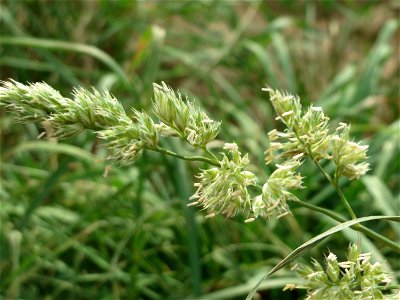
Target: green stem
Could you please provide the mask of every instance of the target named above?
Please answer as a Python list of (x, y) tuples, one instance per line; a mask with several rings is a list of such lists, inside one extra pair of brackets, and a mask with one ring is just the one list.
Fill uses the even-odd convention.
[[(363, 233), (370, 237), (383, 243), (389, 247), (397, 251), (398, 252), (400, 252), (400, 245), (393, 241), (379, 234), (360, 224), (356, 224), (350, 227), (350, 228)], [(322, 208), (302, 201), (295, 201), (291, 202), (294, 203), (309, 209), (323, 214), (339, 222), (343, 223), (347, 221), (349, 221), (339, 215), (327, 209)]]
[(339, 184), (339, 180), (338, 169), (336, 169), (333, 182), (333, 185), (337, 192), (341, 200), (345, 206), (350, 215), (352, 219), (356, 219), (356, 216), (345, 196), (341, 189)]
[[(400, 252), (400, 245), (381, 235), (360, 224), (356, 224), (350, 227), (350, 228), (363, 233), (368, 236), (383, 243), (389, 247), (393, 249), (398, 252)], [(300, 201), (291, 201), (291, 203), (299, 204), (298, 205), (320, 213), (325, 215), (341, 223), (348, 221), (347, 219), (341, 216), (330, 210), (313, 205), (299, 200)], [(256, 186), (251, 186), (255, 191), (260, 192), (262, 191), (262, 187), (259, 185), (254, 185)]]
[(386, 286), (379, 286), (377, 287), (381, 290), (388, 291), (386, 290), (398, 289), (396, 290), (400, 289), (400, 285), (386, 285), (388, 286), (384, 285)]
[(158, 146), (155, 148), (147, 148), (147, 149), (161, 153), (167, 155), (176, 157), (184, 160), (191, 161), (200, 161), (205, 162), (211, 165), (213, 165), (217, 167), (220, 167), (220, 162), (219, 164), (218, 160), (211, 159), (201, 156), (189, 156), (181, 155), (167, 149)]
[(218, 158), (205, 146), (202, 147), (202, 148), (204, 152), (214, 159), (214, 160), (218, 161)]

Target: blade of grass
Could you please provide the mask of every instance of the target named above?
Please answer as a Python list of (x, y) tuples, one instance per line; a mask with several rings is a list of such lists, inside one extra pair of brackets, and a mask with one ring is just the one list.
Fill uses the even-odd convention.
[[(6, 56), (2, 56), (0, 59), (0, 65), (7, 66), (14, 68), (21, 68), (35, 71), (46, 72), (59, 72), (56, 65), (50, 62), (34, 61), (30, 59), (25, 59), (18, 57)], [(89, 71), (83, 68), (71, 67), (70, 65), (69, 69), (75, 73), (86, 76), (91, 78), (94, 77), (100, 77), (101, 73), (95, 70), (91, 70)]]
[[(248, 293), (250, 289), (254, 286), (254, 280), (249, 280), (247, 283), (228, 288), (223, 289), (206, 295), (202, 299), (212, 300), (233, 299), (237, 297), (242, 297)], [(281, 278), (275, 278), (263, 283), (259, 286), (259, 290), (265, 290), (284, 287), (287, 284), (300, 281), (298, 277), (285, 277)]]
[(72, 145), (64, 144), (58, 144), (52, 143), (45, 141), (31, 141), (19, 145), (13, 148), (4, 154), (4, 158), (5, 160), (18, 153), (26, 151), (43, 151), (53, 153), (62, 153), (91, 164), (96, 164), (97, 158), (89, 152), (78, 147)]
[(156, 80), (157, 75), (160, 65), (161, 58), (166, 32), (164, 28), (157, 26), (151, 26), (151, 43), (150, 47), (147, 61), (144, 68), (143, 80), (144, 84), (144, 90), (151, 90), (152, 85)]
[(250, 40), (246, 40), (243, 42), (243, 46), (255, 56), (260, 63), (261, 69), (262, 67), (266, 76), (266, 82), (273, 87), (278, 87), (278, 79), (276, 76), (274, 71), (271, 66), (273, 65), (273, 60), (272, 58), (265, 48), (260, 45), (260, 44)]
[[(56, 68), (58, 73), (69, 83), (73, 85), (78, 85), (80, 82), (71, 70), (67, 67), (50, 52), (46, 49), (37, 49), (37, 54), (45, 59)], [(20, 27), (7, 8), (1, 5), (0, 6), (0, 20), (4, 22), (7, 27), (16, 35), (21, 37), (24, 36), (29, 36), (29, 34), (22, 29)]]
[(283, 72), (283, 76), (285, 79), (286, 84), (286, 88), (293, 93), (297, 93), (297, 82), (294, 75), (294, 72), (289, 52), (289, 49), (285, 40), (281, 34), (276, 32), (272, 34), (271, 38), (272, 42), (272, 46), (273, 46), (275, 50), (276, 58), (278, 60)]
[(128, 78), (123, 70), (119, 65), (113, 58), (103, 51), (96, 47), (89, 45), (56, 40), (44, 39), (40, 38), (28, 37), (8, 37), (4, 36), (0, 38), (0, 44), (7, 45), (12, 45), (28, 47), (45, 48), (45, 49), (63, 51), (75, 52), (91, 56), (97, 59), (103, 63), (116, 73), (120, 79), (129, 90), (134, 90)]
[(64, 160), (59, 166), (58, 169), (51, 173), (44, 184), (42, 189), (40, 193), (35, 196), (26, 210), (23, 216), (19, 221), (16, 226), (21, 232), (28, 222), (30, 217), (39, 206), (43, 203), (46, 198), (50, 193), (56, 186), (59, 179), (67, 170), (67, 166), (68, 160)]
[(400, 135), (396, 134), (392, 139), (388, 139), (383, 143), (380, 154), (377, 158), (378, 159), (376, 165), (374, 169), (374, 175), (379, 178), (383, 178), (385, 176), (385, 172), (388, 168), (388, 167), (394, 160), (399, 151), (400, 139)]
[(337, 112), (342, 115), (347, 115), (358, 111), (356, 110), (358, 109), (349, 111), (348, 107), (357, 105), (367, 97), (370, 95), (375, 93), (378, 89), (378, 84), (381, 77), (381, 72), (385, 62), (391, 53), (390, 40), (398, 28), (399, 25), (397, 21), (392, 19), (393, 20), (388, 20), (380, 32), (377, 41), (369, 53), (365, 61), (362, 72), (362, 73), (358, 81), (353, 81), (353, 88), (352, 93), (340, 101), (340, 108)]
[(368, 217), (358, 218), (340, 224), (311, 239), (294, 250), (279, 263), (267, 274), (262, 278), (248, 295), (246, 300), (251, 300), (253, 296), (257, 290), (262, 281), (263, 281), (274, 273), (287, 265), (291, 262), (298, 257), (303, 255), (317, 245), (323, 240), (328, 237), (353, 225), (368, 221), (381, 219), (391, 221), (400, 222), (400, 216), (370, 216)]
[[(383, 215), (389, 216), (395, 214), (400, 214), (400, 203), (396, 203), (396, 201), (390, 191), (384, 183), (378, 177), (371, 175), (364, 175), (361, 179), (365, 186), (367, 190), (371, 195), (374, 201), (374, 206), (381, 211)], [(398, 225), (391, 223), (393, 229), (396, 233), (396, 236), (400, 237), (400, 228)]]
[[(172, 178), (179, 197), (181, 198), (187, 224), (187, 232), (189, 248), (190, 273), (192, 281), (193, 293), (195, 297), (199, 297), (202, 293), (201, 288), (201, 271), (200, 262), (199, 245), (198, 228), (193, 207), (187, 207), (187, 200), (190, 196), (191, 183), (184, 179), (191, 178), (187, 171), (186, 166), (181, 160), (174, 160), (173, 162), (169, 161), (170, 169), (175, 170), (172, 174)], [(176, 149), (177, 147), (171, 145), (172, 149)]]

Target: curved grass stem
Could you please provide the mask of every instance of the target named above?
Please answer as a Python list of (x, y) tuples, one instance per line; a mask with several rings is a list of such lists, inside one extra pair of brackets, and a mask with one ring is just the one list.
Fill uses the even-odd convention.
[(220, 163), (215, 159), (211, 159), (201, 156), (189, 156), (181, 155), (179, 154), (164, 148), (158, 146), (154, 148), (147, 148), (147, 149), (161, 153), (166, 155), (173, 156), (179, 158), (183, 160), (192, 161), (198, 161), (205, 162), (211, 165), (213, 165), (217, 167), (220, 167)]
[[(368, 236), (383, 243), (394, 250), (400, 253), (400, 245), (393, 241), (374, 231), (360, 224), (356, 224), (350, 227), (350, 228), (363, 233)], [(325, 215), (341, 223), (348, 221), (347, 219), (332, 211), (321, 207), (316, 206), (312, 204), (306, 202), (300, 201), (290, 201), (298, 205), (317, 212)], [(257, 186), (252, 186), (255, 191), (260, 192), (263, 188), (259, 185), (255, 185)]]
[[(397, 243), (372, 230), (360, 224), (357, 224), (350, 227), (355, 230), (363, 233), (371, 238), (372, 238), (383, 243), (394, 250), (400, 253), (400, 245)], [(348, 220), (341, 216), (327, 209), (316, 206), (302, 201), (294, 201), (291, 203), (295, 203), (301, 206), (309, 209), (323, 214), (337, 221), (342, 223), (348, 221)]]
[(208, 146), (204, 146), (203, 148), (202, 146), (203, 151), (215, 160), (218, 161), (217, 157), (206, 147)]
[(346, 197), (342, 191), (339, 184), (339, 176), (337, 170), (338, 169), (336, 169), (333, 182), (333, 185), (343, 203), (344, 204), (352, 219), (355, 219), (356, 217), (356, 216), (349, 203)]

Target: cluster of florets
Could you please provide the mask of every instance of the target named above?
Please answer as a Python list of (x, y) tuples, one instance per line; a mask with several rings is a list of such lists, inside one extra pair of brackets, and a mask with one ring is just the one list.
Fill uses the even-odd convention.
[(255, 198), (252, 208), (253, 213), (255, 217), (261, 216), (268, 219), (275, 216), (279, 218), (287, 215), (290, 211), (287, 201), (289, 200), (298, 201), (297, 197), (288, 190), (293, 189), (297, 189), (302, 188), (302, 178), (300, 174), (295, 171), (302, 163), (300, 159), (302, 155), (300, 154), (288, 160), (281, 164), (276, 164), (277, 168), (271, 175), (262, 188), (262, 193)]
[(294, 171), (301, 165), (300, 158), (301, 155), (278, 166), (263, 186), (261, 194), (252, 198), (249, 188), (256, 185), (256, 175), (247, 170), (249, 163), (248, 155), (241, 156), (236, 143), (226, 143), (224, 149), (228, 151), (228, 155), (223, 153), (223, 158), (220, 162), (220, 166), (204, 170), (197, 176), (201, 181), (195, 184), (197, 191), (191, 198), (194, 202), (190, 202), (189, 206), (198, 205), (209, 212), (208, 217), (214, 216), (217, 214), (222, 214), (228, 217), (232, 217), (242, 211), (249, 216), (245, 222), (251, 222), (260, 216), (265, 218), (269, 218), (273, 216), (281, 217), (290, 212), (286, 200), (298, 200), (288, 189), (300, 188), (302, 183), (301, 176)]
[(87, 129), (95, 130), (99, 138), (104, 139), (111, 153), (110, 158), (122, 163), (127, 164), (134, 162), (141, 154), (145, 148), (155, 149), (159, 141), (159, 136), (181, 136), (195, 147), (203, 147), (217, 136), (220, 129), (220, 123), (213, 121), (202, 111), (191, 102), (182, 100), (181, 94), (177, 94), (163, 83), (162, 86), (154, 84), (154, 111), (160, 122), (156, 124), (148, 114), (133, 109), (133, 119), (127, 115), (121, 103), (107, 91), (100, 92), (93, 88), (91, 92), (81, 87), (74, 90), (72, 99), (64, 97), (57, 91), (45, 83), (37, 83), (25, 85), (16, 81), (2, 82), (0, 89), (0, 104), (13, 111), (20, 122), (39, 122), (48, 121), (55, 136), (59, 138), (67, 138), (78, 134)]
[(194, 103), (187, 100), (184, 101), (180, 93), (176, 93), (162, 81), (162, 85), (154, 84), (154, 112), (166, 128), (165, 133), (169, 135), (178, 135), (195, 147), (204, 147), (218, 135), (221, 123), (211, 120), (206, 113), (194, 105)]
[(242, 156), (235, 143), (226, 143), (224, 149), (228, 151), (228, 155), (222, 153), (223, 157), (220, 163), (220, 167), (215, 167), (204, 170), (197, 176), (201, 182), (195, 183), (197, 190), (190, 200), (196, 200), (188, 205), (199, 205), (209, 212), (208, 218), (220, 213), (228, 217), (233, 217), (240, 212), (249, 211), (252, 203), (252, 199), (247, 188), (256, 184), (256, 175), (247, 170), (249, 162), (248, 155)]
[(358, 178), (366, 173), (369, 169), (369, 164), (365, 162), (368, 147), (349, 141), (349, 132), (350, 126), (342, 122), (333, 134), (329, 130), (329, 118), (324, 115), (322, 108), (313, 106), (309, 107), (307, 111), (303, 113), (299, 98), (267, 87), (263, 90), (269, 92), (271, 102), (275, 110), (278, 115), (277, 119), (285, 123), (286, 129), (282, 132), (275, 129), (268, 133), (270, 145), (266, 152), (266, 162), (270, 163), (278, 157), (285, 158), (292, 157), (301, 153), (305, 155), (312, 156), (312, 160), (319, 161), (326, 158), (335, 161), (338, 175), (346, 176), (350, 179)]
[[(349, 126), (341, 124), (334, 134), (330, 134), (328, 128), (328, 120), (320, 107), (311, 107), (303, 114), (299, 98), (269, 88), (264, 89), (270, 93), (272, 103), (278, 117), (288, 128), (283, 132), (273, 130), (269, 133), (270, 147), (267, 151), (267, 162), (271, 163), (277, 153), (288, 160), (276, 165), (277, 168), (263, 186), (260, 195), (250, 193), (249, 188), (256, 185), (256, 175), (247, 170), (249, 163), (248, 154), (242, 156), (236, 144), (225, 144), (226, 154), (222, 152), (222, 159), (215, 163), (216, 167), (204, 170), (198, 176), (197, 191), (191, 198), (197, 200), (189, 205), (200, 205), (212, 216), (219, 213), (231, 218), (240, 212), (247, 214), (249, 222), (260, 216), (265, 218), (280, 217), (290, 213), (287, 200), (298, 200), (289, 190), (301, 188), (302, 178), (296, 171), (301, 164), (301, 156), (310, 155), (314, 160), (333, 159), (337, 167), (337, 174), (357, 179), (369, 169), (365, 162), (367, 146), (362, 146), (349, 140)], [(142, 153), (144, 149), (157, 150), (161, 136), (179, 136), (193, 146), (206, 150), (206, 145), (218, 135), (221, 123), (211, 120), (205, 112), (164, 84), (154, 84), (153, 112), (158, 118), (157, 123), (145, 112), (134, 110), (132, 118), (127, 115), (122, 105), (107, 91), (100, 92), (93, 88), (92, 91), (81, 88), (75, 89), (72, 99), (66, 98), (45, 83), (38, 83), (26, 85), (13, 81), (2, 83), (0, 90), (0, 104), (14, 111), (21, 122), (37, 122), (48, 121), (56, 137), (63, 138), (75, 135), (86, 129), (94, 130), (101, 139), (105, 140), (111, 154), (110, 158), (122, 163), (128, 164), (134, 162)]]
[(368, 158), (367, 157), (366, 153), (369, 145), (362, 145), (349, 140), (349, 136), (350, 126), (344, 123), (340, 123), (336, 130), (336, 134), (332, 137), (333, 143), (332, 151), (333, 153), (333, 159), (338, 169), (338, 173), (349, 178), (350, 180), (355, 179), (359, 179), (359, 177), (365, 174), (369, 169), (369, 164), (364, 161)]
[(371, 263), (371, 253), (361, 253), (360, 247), (355, 244), (349, 245), (349, 251), (347, 261), (338, 262), (335, 254), (331, 253), (325, 258), (325, 269), (314, 259), (312, 267), (306, 265), (296, 264), (293, 268), (306, 280), (302, 283), (297, 285), (289, 284), (284, 289), (306, 289), (307, 293), (306, 300), (315, 300), (336, 299), (340, 300), (355, 299), (371, 299), (399, 299), (400, 294), (394, 295), (383, 294), (382, 290), (391, 282), (390, 278), (383, 270), (382, 264), (378, 262)]

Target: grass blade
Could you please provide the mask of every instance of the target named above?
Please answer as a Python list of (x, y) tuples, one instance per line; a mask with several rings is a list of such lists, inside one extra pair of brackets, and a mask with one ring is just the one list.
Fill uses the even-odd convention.
[(296, 258), (304, 254), (320, 243), (323, 240), (328, 237), (353, 225), (363, 222), (374, 220), (383, 219), (393, 221), (400, 222), (400, 216), (371, 216), (367, 217), (359, 218), (345, 222), (336, 226), (313, 238), (308, 241), (295, 249), (279, 263), (267, 274), (262, 278), (248, 295), (246, 300), (251, 300), (253, 296), (257, 290), (261, 282), (279, 270), (287, 265)]
[[(234, 299), (235, 297), (239, 297), (245, 295), (254, 284), (253, 281), (248, 281), (247, 283), (224, 289), (205, 295), (203, 299), (211, 300)], [(263, 282), (260, 286), (260, 289), (264, 290), (276, 288), (281, 288), (290, 283), (296, 282), (300, 279), (297, 277), (285, 277), (281, 278), (276, 278), (271, 280), (267, 282)]]
[(32, 141), (21, 144), (14, 148), (9, 151), (10, 152), (5, 153), (5, 157), (7, 158), (14, 155), (19, 152), (30, 151), (43, 151), (55, 153), (60, 153), (68, 155), (87, 162), (91, 164), (96, 163), (96, 157), (89, 152), (75, 146), (67, 144), (59, 144), (51, 143), (44, 141)]
[[(366, 175), (361, 178), (361, 180), (364, 184), (366, 188), (373, 198), (375, 207), (381, 211), (383, 215), (390, 216), (388, 215), (399, 214), (400, 203), (396, 203), (396, 201), (390, 191), (380, 178), (370, 175)], [(393, 229), (396, 233), (397, 236), (400, 236), (400, 227), (395, 224), (392, 224)]]
[(113, 58), (103, 51), (96, 47), (89, 45), (78, 43), (74, 43), (63, 41), (44, 39), (29, 37), (0, 37), (0, 44), (42, 48), (54, 50), (75, 52), (80, 53), (91, 56), (97, 59), (102, 62), (106, 65), (117, 74), (120, 79), (127, 87), (131, 87), (130, 81), (126, 75), (123, 70), (119, 65)]

